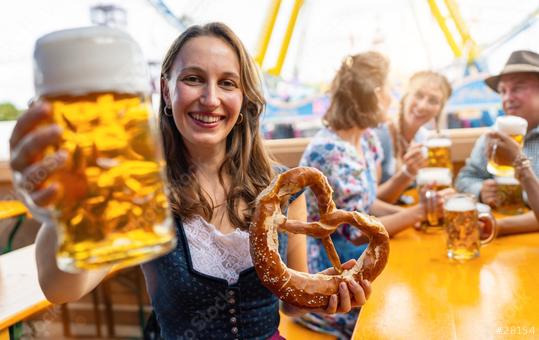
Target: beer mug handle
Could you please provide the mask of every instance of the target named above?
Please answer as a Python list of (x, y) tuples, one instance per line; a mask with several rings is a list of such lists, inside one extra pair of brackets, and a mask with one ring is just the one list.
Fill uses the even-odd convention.
[[(490, 227), (490, 232), (487, 238), (485, 239), (481, 239), (481, 237), (480, 237), (480, 241), (481, 245), (484, 245), (489, 243), (495, 239), (497, 235), (497, 224), (495, 218), (489, 213), (480, 213), (478, 217), (478, 220), (484, 223), (486, 227)], [(480, 230), (480, 236), (482, 234)]]
[(495, 162), (495, 156), (497, 148), (497, 143), (493, 143), (490, 155), (490, 158), (489, 159)]
[(423, 158), (427, 159), (428, 157), (428, 150), (427, 146), (423, 145), (421, 148), (421, 153), (423, 157)]
[(425, 197), (426, 211), (427, 219), (430, 225), (434, 226), (437, 225), (439, 220), (438, 215), (438, 211), (436, 203), (436, 191), (434, 190), (426, 190), (425, 193)]

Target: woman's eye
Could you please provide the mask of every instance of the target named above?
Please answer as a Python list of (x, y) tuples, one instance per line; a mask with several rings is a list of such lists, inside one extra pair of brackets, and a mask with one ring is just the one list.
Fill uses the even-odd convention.
[(200, 83), (202, 81), (200, 77), (196, 76), (187, 76), (183, 78), (182, 77), (182, 81), (189, 83)]
[(231, 80), (224, 80), (220, 82), (221, 86), (225, 87), (226, 88), (236, 88), (238, 87), (235, 81)]
[(435, 105), (439, 105), (440, 103), (440, 101), (438, 99), (434, 98), (430, 98), (429, 100), (429, 104), (434, 106)]

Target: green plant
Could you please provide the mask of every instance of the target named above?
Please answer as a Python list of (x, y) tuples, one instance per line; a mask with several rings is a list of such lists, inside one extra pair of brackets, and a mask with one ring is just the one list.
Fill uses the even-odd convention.
[(20, 114), (20, 112), (12, 103), (8, 102), (2, 102), (4, 103), (0, 103), (0, 121), (16, 120)]

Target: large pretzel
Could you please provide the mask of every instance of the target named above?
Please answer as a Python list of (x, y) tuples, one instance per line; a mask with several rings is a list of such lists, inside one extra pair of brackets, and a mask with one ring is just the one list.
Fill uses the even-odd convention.
[[(282, 173), (257, 197), (255, 211), (250, 229), (250, 247), (255, 269), (262, 283), (282, 300), (296, 306), (306, 308), (327, 307), (331, 294), (337, 294), (340, 282), (354, 280), (359, 283), (361, 279), (374, 280), (381, 272), (386, 264), (389, 251), (389, 238), (384, 226), (376, 218), (357, 212), (351, 212), (337, 209), (332, 199), (332, 190), (325, 176), (315, 168), (297, 167)], [(321, 239), (329, 258), (338, 274), (334, 275), (302, 273), (289, 268), (281, 260), (278, 249), (278, 230), (304, 234)], [(343, 270), (337, 253), (330, 236), (340, 224), (349, 224), (358, 228), (369, 238), (369, 245), (352, 269)], [(317, 199), (320, 213), (320, 221), (308, 223), (300, 221), (289, 220), (282, 214), (280, 204), (306, 186), (310, 186)]]

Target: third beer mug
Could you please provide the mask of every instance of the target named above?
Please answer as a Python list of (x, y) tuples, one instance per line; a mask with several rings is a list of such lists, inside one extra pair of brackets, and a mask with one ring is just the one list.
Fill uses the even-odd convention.
[[(480, 250), (480, 246), (490, 242), (496, 237), (496, 223), (491, 214), (485, 212), (479, 213), (475, 199), (472, 195), (466, 194), (454, 194), (446, 198), (444, 205), (444, 224), (447, 234), (447, 256), (452, 259), (461, 260), (468, 260), (479, 256)], [(485, 224), (485, 228), (490, 232), (485, 239), (481, 239), (481, 233), (479, 223), (480, 219)]]
[(496, 185), (496, 198), (495, 203), (497, 211), (503, 214), (510, 215), (516, 215), (524, 213), (526, 211), (522, 195), (523, 195), (522, 189), (518, 180), (513, 177), (495, 177)]
[(426, 208), (427, 221), (421, 223), (421, 230), (427, 230), (431, 227), (440, 226), (440, 220), (441, 216), (438, 216), (438, 213), (436, 203), (436, 196), (437, 192), (451, 187), (452, 179), (451, 171), (447, 168), (423, 168), (419, 170), (416, 178), (420, 200)]
[[(502, 116), (497, 118), (496, 123), (496, 130), (505, 133), (515, 140), (522, 147), (524, 142), (524, 138), (526, 134), (528, 124), (526, 120), (517, 116)], [(501, 165), (496, 163), (495, 160), (496, 147), (494, 145), (494, 149), (488, 162), (487, 169), (490, 173), (496, 176), (510, 177), (514, 175), (514, 168), (509, 165)]]
[(60, 185), (60, 195), (51, 208), (43, 211), (43, 216), (53, 220), (58, 227), (59, 244), (57, 259), (60, 269), (73, 272), (112, 264), (123, 266), (135, 264), (155, 257), (172, 249), (176, 241), (171, 217), (169, 213), (162, 174), (163, 163), (160, 140), (149, 100), (150, 84), (145, 61), (139, 47), (130, 36), (120, 30), (104, 27), (90, 27), (55, 32), (38, 39), (34, 53), (34, 77), (36, 97), (51, 103), (54, 122), (64, 128), (60, 148), (68, 153), (67, 164), (50, 180)]

